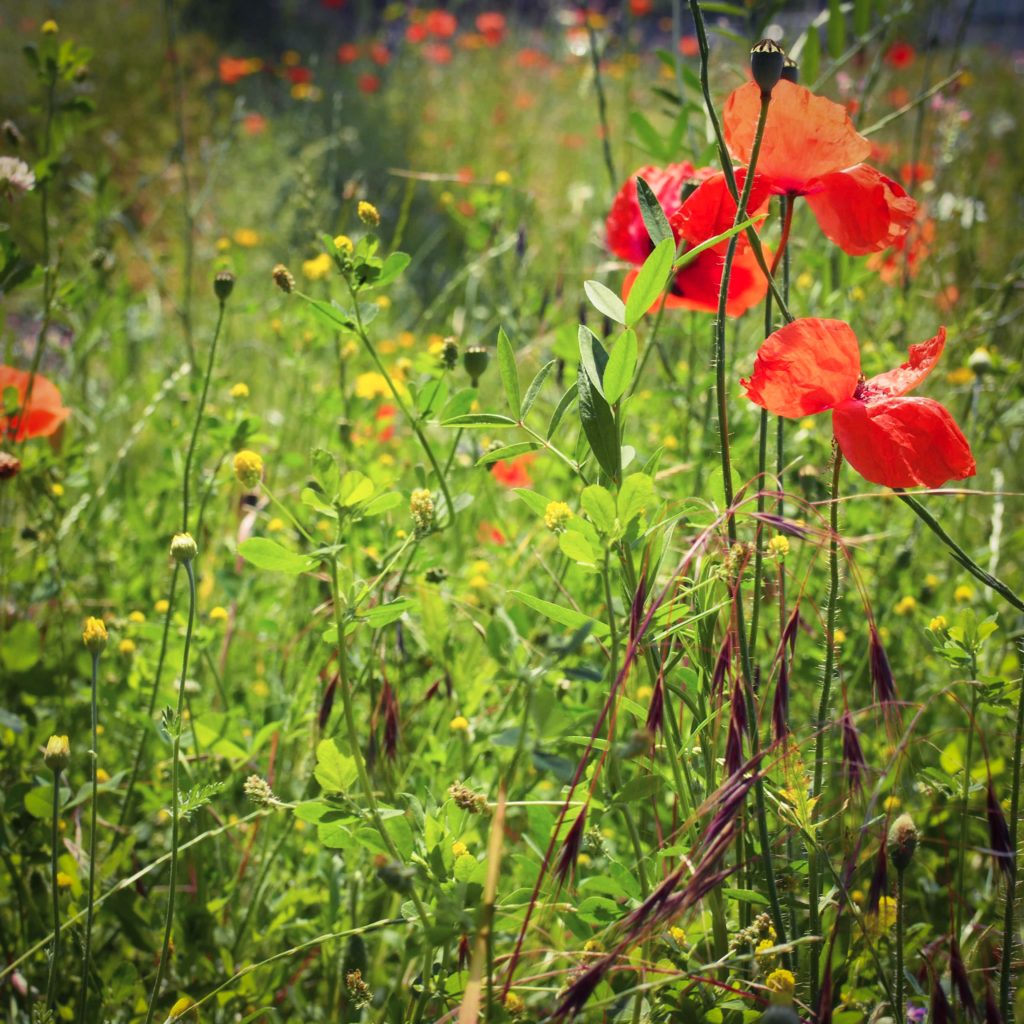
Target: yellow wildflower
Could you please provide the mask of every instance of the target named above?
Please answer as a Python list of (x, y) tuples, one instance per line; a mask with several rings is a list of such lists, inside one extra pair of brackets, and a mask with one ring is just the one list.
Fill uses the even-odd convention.
[(366, 372), (357, 376), (355, 383), (355, 393), (358, 398), (370, 400), (386, 397), (391, 394), (386, 378), (378, 372)]
[(894, 608), (895, 613), (902, 616), (907, 615), (914, 611), (917, 605), (916, 599), (912, 596), (906, 595), (898, 601)]
[(506, 170), (499, 170), (494, 177), (494, 183), (499, 186), (506, 186), (510, 184), (512, 180), (511, 174)]
[(234, 232), (233, 238), (236, 243), (245, 248), (249, 248), (254, 247), (259, 244), (260, 238), (259, 234), (254, 230), (246, 228), (240, 228)]
[(932, 618), (929, 623), (928, 629), (933, 632), (943, 632), (947, 627), (948, 623), (946, 617), (940, 614)]
[(777, 557), (783, 558), (790, 553), (790, 544), (789, 539), (785, 536), (780, 534), (775, 536), (770, 539), (767, 546), (770, 554)]
[(837, 647), (846, 641), (847, 636), (844, 630), (840, 628), (836, 628), (834, 632), (834, 643)]
[(771, 1003), (788, 1005), (792, 1000), (795, 989), (795, 977), (790, 971), (781, 968), (775, 970), (768, 975), (765, 983), (770, 995)]
[(678, 926), (672, 926), (669, 930), (669, 934), (674, 941), (680, 945), (686, 944), (686, 933), (684, 929)]
[(57, 876), (57, 883), (59, 888), (70, 888), (73, 884), (73, 877), (67, 873), (62, 871), (58, 871)]
[(233, 466), (236, 477), (247, 488), (255, 487), (260, 481), (263, 474), (264, 464), (260, 455), (250, 450), (241, 450), (234, 457)]
[(965, 603), (974, 599), (975, 591), (973, 587), (966, 584), (962, 584), (955, 589), (954, 594), (954, 600), (960, 603)]
[(270, 519), (267, 525), (268, 532), (279, 532), (284, 529), (286, 525), (284, 520), (279, 517), (275, 517)]
[(556, 533), (562, 532), (565, 528), (566, 524), (573, 516), (573, 512), (566, 502), (552, 501), (546, 506), (544, 520), (547, 529)]
[(48, 19), (41, 25), (41, 32), (46, 35), (52, 35), (58, 33), (59, 29), (58, 23), (53, 19)]
[(216, 242), (216, 247), (219, 252), (223, 253), (228, 251), (231, 246), (231, 240), (226, 237), (221, 237)]
[(455, 841), (452, 846), (452, 854), (456, 859), (469, 854), (469, 850), (466, 844), (460, 841)]
[(940, 584), (940, 580), (938, 576), (933, 573), (928, 573), (924, 578), (924, 586), (930, 589), (936, 589)]
[(59, 483), (54, 483), (51, 487), (51, 492), (54, 497), (61, 497), (65, 494), (65, 489), (63, 485)]
[(165, 614), (169, 609), (169, 602), (165, 599), (159, 599), (154, 606), (154, 610), (159, 614)]
[(106, 646), (108, 639), (107, 631), (103, 620), (95, 617), (88, 617), (82, 632), (82, 640), (87, 650), (94, 655), (101, 653)]
[(145, 614), (138, 610), (133, 610), (128, 616), (128, 621), (136, 624), (145, 622)]
[(357, 212), (359, 219), (368, 226), (379, 226), (381, 218), (378, 209), (370, 202), (363, 200), (358, 203)]
[(332, 261), (326, 253), (322, 253), (313, 258), (303, 261), (302, 266), (303, 275), (310, 280), (319, 280), (324, 278), (330, 273), (332, 266)]
[(209, 617), (211, 621), (220, 622), (228, 621), (229, 613), (223, 606), (216, 606), (209, 612)]
[(135, 643), (130, 638), (125, 638), (120, 641), (118, 647), (119, 653), (124, 656), (129, 657), (135, 653), (136, 647)]
[(230, 392), (231, 397), (237, 399), (244, 399), (249, 397), (250, 393), (248, 385), (243, 382), (238, 382), (231, 387)]
[(504, 998), (504, 1008), (511, 1016), (516, 1017), (522, 1015), (526, 1010), (525, 1002), (515, 992), (508, 992)]
[(449, 724), (450, 731), (461, 731), (463, 732), (468, 731), (470, 723), (465, 716), (459, 715), (452, 719)]

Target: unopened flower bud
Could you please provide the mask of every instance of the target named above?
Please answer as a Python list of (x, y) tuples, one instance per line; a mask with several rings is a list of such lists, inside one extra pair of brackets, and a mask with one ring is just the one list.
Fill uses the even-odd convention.
[(991, 371), (993, 367), (992, 357), (990, 351), (984, 346), (978, 346), (971, 354), (968, 360), (968, 366), (976, 375), (980, 376)]
[(53, 773), (58, 773), (66, 769), (70, 761), (70, 748), (68, 736), (64, 735), (51, 735), (47, 742), (44, 754), (44, 763)]
[(234, 456), (233, 467), (237, 478), (245, 487), (250, 488), (256, 487), (262, 478), (264, 465), (261, 456), (257, 453), (250, 450), (241, 450)]
[(489, 362), (489, 353), (487, 349), (481, 346), (469, 346), (463, 354), (463, 365), (470, 378), (472, 386), (476, 387), (479, 379), (486, 370)]
[(5, 451), (0, 451), (0, 480), (6, 480), (11, 479), (17, 475), (21, 469), (21, 463), (18, 458)]
[(4, 137), (9, 144), (14, 147), (20, 146), (24, 140), (24, 136), (14, 121), (10, 119), (5, 119), (0, 127)]
[(781, 79), (795, 84), (799, 84), (799, 66), (797, 62), (787, 55), (785, 59), (781, 75)]
[(890, 826), (887, 837), (887, 849), (890, 859), (897, 871), (902, 873), (909, 865), (912, 859), (918, 843), (919, 833), (909, 814), (902, 814)]
[(774, 88), (781, 78), (783, 73), (785, 62), (785, 54), (782, 48), (771, 39), (763, 39), (751, 49), (750, 58), (752, 75), (754, 80), (760, 88), (762, 97), (770, 96)]
[(295, 287), (295, 279), (286, 266), (279, 263), (272, 269), (272, 277), (274, 282), (284, 293), (289, 294), (293, 292)]
[(248, 798), (259, 806), (266, 807), (275, 804), (277, 800), (268, 782), (260, 776), (253, 774), (246, 779), (242, 789)]
[(176, 1001), (171, 1008), (166, 1024), (178, 1021), (198, 1022), (200, 1018), (199, 1012), (193, 999), (188, 996), (183, 996)]
[(215, 275), (214, 282), (214, 288), (215, 294), (219, 301), (223, 303), (227, 300), (231, 293), (235, 282), (235, 275), (229, 271), (220, 271)]
[(170, 555), (179, 564), (189, 563), (198, 555), (198, 549), (195, 540), (188, 532), (175, 534), (170, 545)]
[(443, 346), (441, 352), (441, 362), (444, 368), (448, 370), (453, 370), (458, 360), (459, 351), (458, 345), (454, 338), (450, 337), (444, 340)]
[(59, 29), (58, 23), (53, 19), (49, 19), (44, 21), (41, 27), (41, 32), (45, 35), (54, 35), (58, 33)]
[(107, 630), (102, 619), (90, 616), (86, 621), (82, 634), (82, 639), (86, 648), (91, 654), (98, 655), (105, 649), (108, 639)]

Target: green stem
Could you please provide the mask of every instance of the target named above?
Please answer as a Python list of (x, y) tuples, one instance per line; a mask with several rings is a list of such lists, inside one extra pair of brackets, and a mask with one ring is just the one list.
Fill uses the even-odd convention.
[(906, 491), (898, 488), (894, 491), (900, 499), (911, 508), (925, 524), (946, 546), (959, 564), (987, 587), (995, 591), (1019, 611), (1024, 611), (1024, 601), (1003, 581), (982, 569), (946, 532), (938, 522), (918, 500)]
[(600, 55), (598, 51), (598, 41), (594, 28), (587, 18), (587, 27), (589, 38), (589, 44), (597, 98), (599, 116), (602, 132), (602, 146), (605, 165), (608, 172), (612, 194), (617, 191), (619, 182), (614, 166), (610, 141), (610, 128), (608, 118), (606, 97), (604, 90), (600, 64)]
[(179, 812), (179, 767), (183, 713), (188, 665), (196, 606), (196, 592), (194, 571), (191, 560), (184, 563), (189, 585), (189, 609), (185, 637), (172, 746), (171, 783), (172, 790), (171, 823), (171, 841), (168, 894), (162, 945), (157, 967), (157, 974), (149, 1002), (145, 1024), (152, 1024), (158, 998), (166, 970), (174, 919), (174, 909), (176, 894), (180, 831)]
[(183, 503), (182, 532), (188, 532), (189, 505), (191, 474), (191, 469), (206, 402), (220, 334), (225, 312), (225, 303), (222, 299), (219, 304), (218, 318), (209, 354), (200, 400), (195, 419), (186, 458), (183, 483)]
[[(1002, 959), (1000, 971), (1000, 1008), (1002, 1019), (1006, 1024), (1014, 1024), (1014, 1005), (1011, 995), (1011, 979), (1013, 971), (1013, 950), (1017, 943), (1015, 923), (1018, 871), (1020, 802), (1021, 788), (1021, 759), (1024, 746), (1024, 675), (1022, 675), (1018, 697), (1015, 734), (1012, 750), (1012, 763), (1011, 802), (1009, 815), (1010, 843), (1012, 851), (1007, 877), (1002, 942)], [(1018, 642), (1018, 654), (1024, 665), (1024, 643)]]
[(47, 986), (47, 1006), (51, 1008), (55, 1005), (57, 965), (59, 959), (61, 932), (60, 917), (58, 871), (59, 820), (60, 802), (60, 769), (54, 769), (52, 813), (51, 846), (51, 876), (53, 923), (53, 941)]
[(85, 929), (83, 962), (78, 1013), (79, 1024), (85, 1020), (91, 952), (91, 939), (94, 914), (95, 892), (95, 877), (98, 787), (98, 710), (97, 689), (99, 654), (95, 651), (92, 655), (91, 696), (92, 745), (91, 751), (92, 765), (89, 850), (88, 855), (89, 864), (86, 925)]
[[(815, 726), (815, 755), (811, 799), (821, 796), (824, 760), (825, 728), (835, 667), (835, 635), (840, 585), (838, 531), (839, 486), (843, 457), (838, 445), (834, 445), (830, 511), (829, 564), (830, 578), (826, 613), (825, 664)], [(812, 939), (817, 936), (820, 928), (819, 902), (821, 881), (817, 845), (812, 845), (808, 852), (808, 908), (809, 916), (808, 929)], [(814, 942), (810, 949), (809, 964), (810, 1005), (817, 1005), (821, 948), (819, 942)]]
[[(731, 511), (733, 500), (732, 470), (728, 430), (728, 399), (726, 375), (726, 333), (728, 294), (733, 263), (740, 235), (736, 234), (730, 238), (725, 257), (719, 291), (719, 301), (715, 329), (714, 359), (716, 372), (716, 387), (725, 505)], [(746, 218), (746, 210), (754, 181), (756, 164), (763, 137), (771, 97), (770, 93), (762, 93), (759, 115), (743, 189), (737, 205), (734, 226), (741, 224)], [(730, 542), (736, 543), (735, 517), (729, 514), (728, 527)]]
[(904, 870), (900, 869), (897, 872), (897, 884), (896, 889), (897, 909), (895, 956), (896, 961), (895, 974), (895, 1010), (896, 1024), (903, 1024), (905, 1017), (904, 939), (905, 927), (904, 886)]
[[(976, 683), (977, 675), (977, 656), (972, 652), (970, 665), (971, 675), (971, 700), (963, 771), (964, 775), (961, 788), (961, 801), (962, 805), (957, 853), (957, 878), (955, 924), (955, 939), (960, 944), (964, 909), (966, 903), (965, 876), (967, 845), (967, 834), (969, 819), (968, 809), (970, 796), (974, 739), (979, 693)], [(955, 990), (950, 994), (956, 997)]]

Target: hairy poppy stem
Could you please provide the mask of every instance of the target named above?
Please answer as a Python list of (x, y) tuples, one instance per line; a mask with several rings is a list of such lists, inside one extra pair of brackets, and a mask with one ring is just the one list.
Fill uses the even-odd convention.
[[(1016, 943), (1015, 916), (1018, 873), (1019, 829), (1021, 782), (1021, 753), (1024, 742), (1024, 673), (1022, 675), (1018, 697), (1015, 733), (1012, 749), (1012, 761), (1011, 802), (1009, 815), (1010, 845), (1012, 852), (1008, 867), (1002, 940), (1002, 955), (1000, 971), (1000, 992), (999, 1001), (1001, 1016), (1004, 1024), (1013, 1024), (1014, 1014), (1011, 979), (1013, 974), (1013, 949)], [(1018, 641), (1018, 655), (1024, 667), (1024, 642)]]
[(905, 869), (898, 869), (897, 874), (896, 899), (897, 903), (896, 911), (897, 915), (896, 926), (895, 960), (895, 1011), (896, 1024), (903, 1024), (905, 1017), (905, 983), (904, 950), (905, 915), (904, 883)]
[(48, 976), (46, 1005), (51, 1008), (54, 1006), (56, 990), (57, 964), (59, 959), (61, 934), (60, 909), (58, 874), (59, 822), (60, 808), (60, 769), (56, 767), (53, 771), (53, 788), (51, 846), (51, 877), (53, 924), (53, 941)]
[[(829, 558), (830, 577), (826, 616), (826, 643), (824, 673), (815, 725), (815, 751), (812, 799), (819, 797), (822, 789), (824, 757), (825, 727), (835, 667), (835, 635), (840, 583), (839, 566), (838, 533), (839, 486), (843, 457), (838, 445), (834, 445), (833, 470), (831, 488)], [(815, 845), (808, 852), (808, 928), (811, 938), (817, 936), (820, 929), (819, 905), (821, 880), (819, 866), (819, 853)], [(814, 943), (811, 947), (809, 962), (810, 1005), (817, 1005), (820, 968), (820, 943)]]

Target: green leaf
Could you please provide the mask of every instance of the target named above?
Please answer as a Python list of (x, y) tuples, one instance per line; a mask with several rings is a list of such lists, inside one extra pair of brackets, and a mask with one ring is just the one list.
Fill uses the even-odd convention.
[(589, 542), (582, 534), (574, 530), (567, 530), (559, 535), (559, 548), (568, 558), (578, 563), (594, 567), (598, 561)]
[(520, 591), (508, 591), (509, 596), (514, 597), (529, 607), (555, 622), (574, 630), (589, 626), (594, 634), (598, 636), (606, 636), (609, 630), (607, 625), (584, 614), (544, 600)]
[(514, 493), (536, 514), (543, 517), (546, 513), (547, 507), (550, 503), (550, 499), (534, 491), (524, 488), (515, 488)]
[(373, 496), (375, 489), (373, 481), (364, 474), (356, 470), (352, 470), (345, 473), (341, 480), (337, 500), (345, 508), (353, 507), (367, 501)]
[(656, 498), (653, 480), (644, 473), (634, 473), (624, 480), (618, 496), (618, 515), (623, 528), (655, 502)]
[(584, 489), (581, 495), (581, 505), (599, 532), (609, 534), (615, 530), (616, 510), (615, 499), (607, 489), (599, 485), (590, 485)]
[(500, 375), (508, 404), (513, 414), (519, 415), (521, 401), (520, 387), (514, 351), (510, 342), (503, 328), (499, 328), (497, 343), (497, 358)]
[(855, 34), (859, 37), (866, 35), (870, 29), (871, 21), (871, 13), (872, 5), (871, 0), (854, 0), (853, 15), (853, 26)]
[[(617, 480), (621, 471), (621, 452), (617, 429), (611, 409), (600, 390), (594, 386), (590, 373), (595, 374), (600, 382), (607, 360), (607, 356), (602, 346), (586, 328), (581, 328), (579, 334), (581, 358), (577, 376), (580, 418), (588, 443), (599, 464), (609, 477)], [(591, 368), (588, 373), (588, 363)]]
[(333, 739), (327, 738), (318, 743), (316, 751), (317, 765), (313, 774), (324, 791), (344, 793), (348, 791), (356, 780), (358, 775), (354, 759), (340, 753)]
[(39, 631), (35, 624), (27, 619), (12, 624), (4, 634), (0, 646), (0, 661), (8, 672), (15, 673), (26, 672), (39, 662), (41, 649)]
[(354, 318), (351, 314), (328, 302), (307, 298), (306, 301), (318, 320), (334, 330), (355, 330), (356, 324)]
[(574, 382), (562, 396), (552, 416), (547, 429), (546, 435), (546, 439), (550, 440), (553, 436), (565, 413), (578, 395), (578, 385)]
[(603, 374), (607, 361), (607, 355), (603, 347), (594, 334), (584, 325), (580, 325), (578, 331), (578, 342), (581, 364), (591, 384), (602, 397), (604, 396), (603, 379)]
[(636, 176), (637, 197), (644, 223), (652, 243), (656, 246), (669, 239), (674, 240), (674, 236), (667, 218), (657, 196), (643, 177)]
[(367, 503), (361, 511), (361, 514), (365, 517), (377, 516), (385, 513), (399, 506), (403, 503), (403, 495), (396, 491), (391, 491), (377, 496)]
[(388, 284), (401, 275), (411, 262), (411, 255), (400, 251), (392, 252), (385, 260), (379, 275), (368, 287), (379, 287)]
[(239, 545), (238, 552), (244, 559), (259, 568), (270, 571), (296, 575), (309, 571), (313, 567), (310, 557), (290, 551), (268, 538), (248, 538)]
[(818, 28), (812, 24), (807, 29), (806, 41), (800, 57), (800, 68), (802, 80), (813, 82), (818, 78), (820, 70), (821, 51), (820, 38)]
[(611, 352), (604, 375), (604, 391), (606, 400), (613, 405), (621, 398), (631, 382), (636, 368), (638, 353), (638, 344), (636, 332), (631, 328), (627, 328), (617, 341)]
[(846, 32), (845, 19), (840, 0), (829, 0), (829, 17), (827, 27), (827, 39), (829, 54), (834, 59), (839, 59), (845, 50), (846, 42)]
[(584, 290), (591, 302), (597, 310), (619, 324), (625, 324), (625, 306), (621, 299), (610, 289), (602, 283), (594, 280), (584, 281)]
[(551, 371), (557, 364), (557, 360), (550, 360), (542, 366), (529, 386), (521, 406), (519, 415), (520, 421), (524, 420), (535, 402), (543, 385)]
[(668, 282), (675, 256), (675, 242), (671, 236), (658, 243), (639, 271), (626, 302), (625, 311), (627, 324), (631, 326), (640, 320), (657, 300)]
[(509, 417), (500, 414), (482, 413), (473, 413), (454, 417), (443, 421), (441, 425), (447, 427), (513, 427), (517, 425), (517, 421)]
[(415, 600), (403, 598), (392, 602), (376, 606), (361, 616), (360, 620), (376, 628), (390, 624), (398, 620), (406, 611), (415, 606)]
[(525, 441), (512, 444), (487, 453), (479, 458), (476, 463), (477, 466), (485, 466), (501, 460), (513, 458), (519, 455), (536, 450), (541, 447), (541, 443), (534, 441)]
[(754, 890), (733, 888), (723, 888), (722, 893), (725, 898), (757, 905), (769, 905), (769, 900), (760, 893)]

